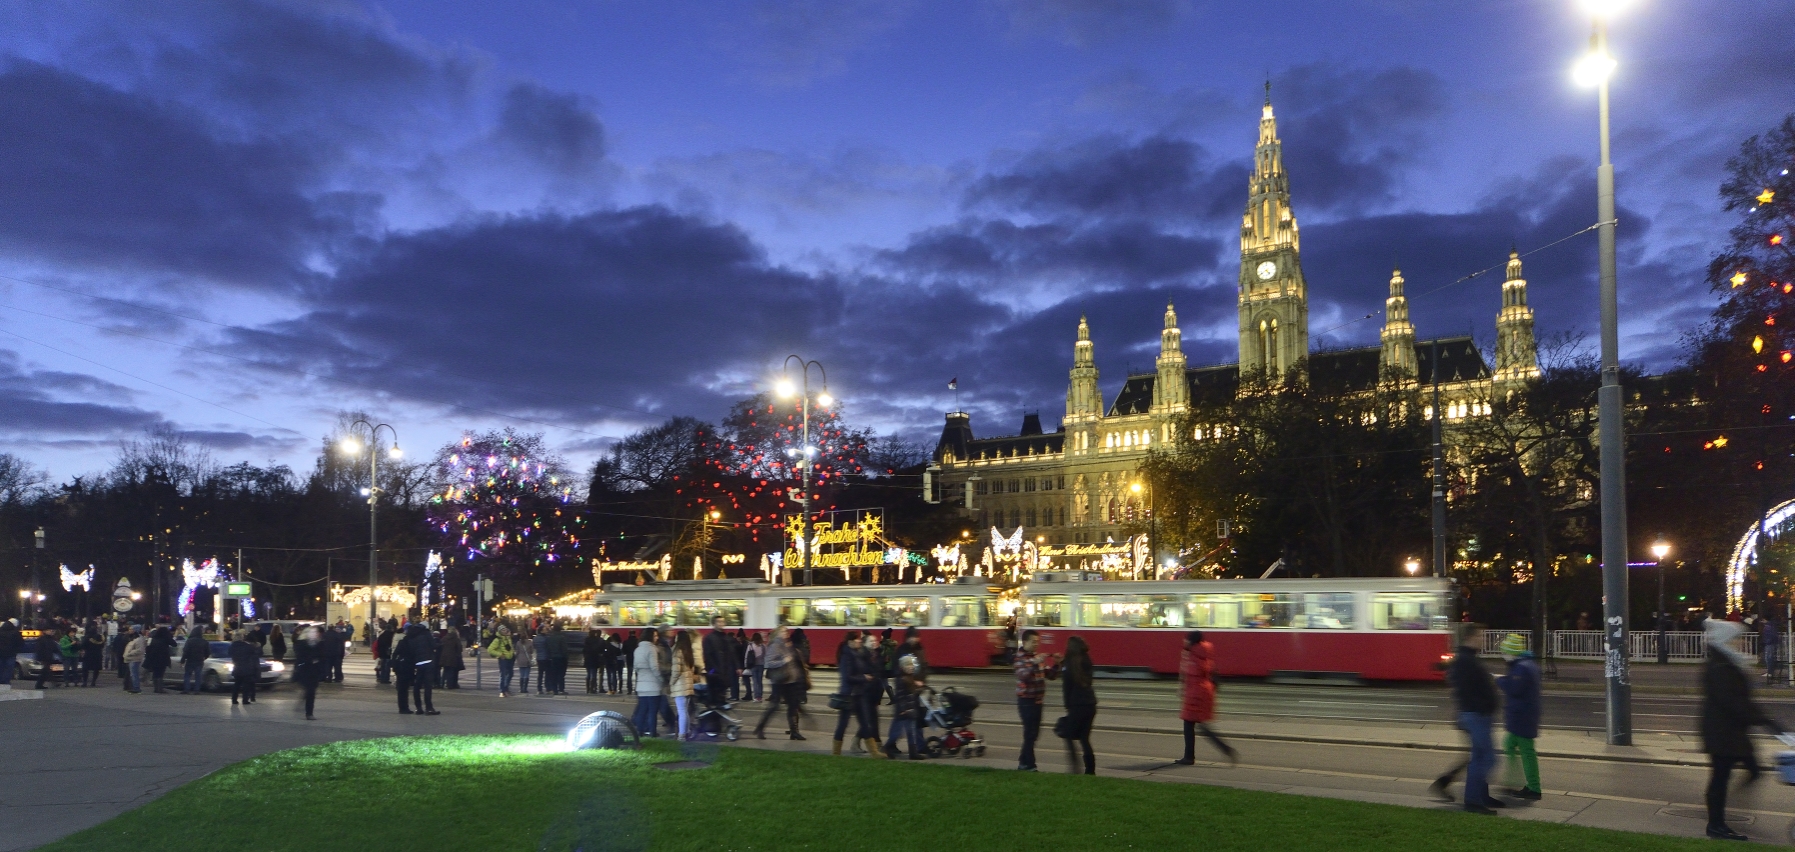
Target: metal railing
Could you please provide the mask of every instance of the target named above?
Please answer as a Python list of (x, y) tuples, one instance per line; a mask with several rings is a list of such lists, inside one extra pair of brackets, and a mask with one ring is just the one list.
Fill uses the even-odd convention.
[[(1606, 656), (1602, 631), (1552, 631), (1548, 633), (1550, 656), (1562, 659), (1578, 659), (1601, 660)], [(1706, 655), (1701, 631), (1676, 631), (1665, 634), (1669, 662), (1699, 663)], [(1630, 633), (1630, 659), (1637, 661), (1657, 660), (1659, 635), (1655, 631)], [(1511, 634), (1519, 634), (1531, 650), (1531, 632), (1491, 630), (1485, 632), (1483, 656), (1499, 656), (1501, 643)], [(1742, 653), (1755, 658), (1759, 656), (1759, 635), (1747, 632), (1734, 641), (1734, 647)]]

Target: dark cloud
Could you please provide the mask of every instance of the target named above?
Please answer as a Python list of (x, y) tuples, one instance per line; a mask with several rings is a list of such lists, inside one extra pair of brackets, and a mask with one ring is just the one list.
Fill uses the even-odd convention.
[(627, 412), (716, 410), (720, 377), (745, 365), (765, 363), (838, 320), (843, 295), (833, 282), (772, 267), (746, 235), (733, 227), (683, 216), (659, 207), (641, 207), (571, 216), (553, 214), (492, 218), (389, 238), (365, 257), (345, 264), (339, 275), (312, 294), (314, 308), (295, 320), (267, 326), (267, 334), (238, 335), (234, 345), (271, 362), (407, 395), (585, 423)]
[[(121, 402), (129, 397), (129, 390), (86, 375), (35, 369), (25, 364), (14, 351), (0, 350), (0, 433), (39, 440), (51, 436), (85, 436), (125, 434), (163, 423), (162, 415)], [(109, 398), (120, 402), (92, 401), (96, 398)]]
[(314, 203), (300, 189), (316, 180), (314, 163), (303, 150), (279, 143), (222, 139), (202, 116), (42, 65), (16, 61), (0, 73), (0, 199), (0, 250), (12, 255), (110, 271), (152, 270), (202, 276), (236, 286), (278, 286), (308, 277), (306, 257), (347, 234), (363, 202), (343, 194)]
[(1216, 224), (1238, 218), (1249, 177), (1248, 158), (1238, 157), (1219, 162), (1194, 141), (1158, 135), (1136, 140), (1102, 136), (1060, 148), (1030, 152), (1007, 170), (978, 179), (966, 192), (966, 204), (975, 207), (1000, 207), (1037, 216), (1145, 217)]
[(1316, 64), (1298, 67), (1278, 76), (1272, 94), (1285, 160), (1297, 201), (1299, 221), (1306, 211), (1355, 211), (1395, 201), (1403, 171), (1429, 149), (1420, 124), (1445, 112), (1447, 102), (1444, 83), (1430, 71), (1401, 67), (1372, 71), (1354, 71)]
[(1009, 220), (969, 219), (914, 235), (903, 248), (882, 253), (879, 259), (885, 267), (922, 280), (977, 282), (992, 285), (1051, 292), (1055, 283), (1083, 283), (1106, 289), (1177, 281), (1213, 268), (1222, 248), (1221, 240), (1164, 232), (1137, 220), (1086, 226), (1066, 221), (1023, 225)]
[(311, 445), (309, 440), (293, 436), (283, 437), (273, 437), (237, 431), (184, 429), (176, 433), (188, 442), (210, 449), (231, 452), (253, 449), (274, 454), (290, 452)]
[(576, 95), (552, 91), (535, 83), (522, 82), (512, 86), (505, 95), (498, 131), (499, 140), (515, 147), (532, 160), (557, 171), (572, 174), (590, 171), (603, 163), (606, 152), (604, 127), (590, 106)]

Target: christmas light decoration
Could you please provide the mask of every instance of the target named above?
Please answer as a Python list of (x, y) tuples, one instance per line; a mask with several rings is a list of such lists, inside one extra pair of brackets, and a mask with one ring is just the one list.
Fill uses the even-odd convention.
[[(1769, 188), (1765, 188), (1762, 193), (1756, 196), (1756, 200), (1762, 204), (1766, 205), (1773, 202), (1775, 195), (1774, 191)], [(1784, 174), (1787, 174), (1786, 169)]]
[(443, 567), (441, 558), (438, 552), (430, 551), (427, 556), (422, 586), (420, 591), (423, 608), (427, 612), (432, 603), (432, 592), (443, 580)]
[(869, 433), (844, 426), (839, 401), (826, 408), (813, 404), (809, 410), (811, 446), (802, 446), (801, 399), (782, 400), (763, 393), (736, 406), (717, 432), (701, 435), (701, 465), (696, 478), (676, 479), (676, 492), (685, 497), (690, 507), (728, 506), (731, 517), (743, 519), (727, 526), (743, 530), (755, 544), (766, 534), (782, 541), (786, 515), (798, 507), (797, 488), (804, 464), (812, 465), (812, 520), (836, 508), (832, 498), (847, 476), (864, 475)]
[(183, 588), (177, 599), (177, 613), (183, 616), (191, 614), (194, 609), (193, 598), (198, 589), (202, 587), (217, 588), (221, 572), (218, 562), (215, 558), (206, 560), (196, 567), (192, 561), (187, 559), (182, 560)]
[(1733, 288), (1737, 288), (1743, 286), (1748, 279), (1747, 274), (1743, 271), (1738, 271), (1730, 278)]
[(89, 591), (96, 572), (94, 567), (90, 565), (87, 570), (79, 573), (72, 572), (64, 565), (59, 565), (59, 577), (62, 588), (66, 591), (72, 591), (78, 585), (84, 592)]
[(549, 453), (541, 435), (505, 431), (465, 435), (461, 441), (439, 450), (435, 463), (443, 490), (429, 498), (425, 517), (447, 545), (460, 549), (469, 560), (489, 560), (496, 564), (482, 569), (489, 575), (533, 576), (538, 568), (575, 557), (585, 519), (569, 507), (574, 495), (561, 460)]

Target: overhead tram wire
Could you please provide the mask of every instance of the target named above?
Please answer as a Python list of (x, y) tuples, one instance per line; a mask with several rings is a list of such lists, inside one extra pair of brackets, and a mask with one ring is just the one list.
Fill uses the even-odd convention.
[[(117, 298), (88, 293), (78, 290), (0, 274), (0, 280), (12, 282), (105, 302), (177, 319), (209, 325), (246, 334), (265, 336), (288, 342), (296, 342), (317, 348), (324, 348), (324, 344), (306, 339), (179, 313)], [(463, 380), (515, 388), (519, 386), (513, 382), (498, 380), (452, 372), (435, 367), (401, 361), (391, 361), (396, 365)], [(661, 415), (627, 407), (585, 399), (541, 388), (525, 387), (534, 392), (622, 412), (657, 417)], [(39, 315), (85, 325), (79, 321), (48, 314)], [(97, 326), (89, 326), (109, 331), (114, 329)], [(28, 312), (32, 311), (14, 307), (13, 309)], [(262, 366), (273, 366), (251, 361)]]
[[(1473, 272), (1447, 283), (1409, 297), (1412, 300), (1421, 299), (1507, 266), (1507, 261), (1503, 261)], [(1582, 235), (1596, 230), (1606, 223), (1598, 222), (1546, 244), (1520, 253), (1519, 257), (1524, 258), (1551, 248)], [(1374, 311), (1347, 321), (1316, 333), (1316, 337), (1322, 337), (1336, 331), (1376, 317), (1379, 313)]]

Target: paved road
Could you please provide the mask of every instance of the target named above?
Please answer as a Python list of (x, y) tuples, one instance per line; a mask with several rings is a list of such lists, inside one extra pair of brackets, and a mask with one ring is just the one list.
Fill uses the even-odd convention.
[[(498, 699), (492, 691), (437, 692), (441, 717), (398, 716), (389, 690), (375, 687), (368, 667), (352, 663), (349, 684), (322, 689), (318, 722), (306, 723), (296, 711), (294, 690), (283, 686), (253, 708), (233, 707), (222, 696), (128, 696), (115, 688), (52, 690), (43, 700), (0, 702), (0, 729), (8, 732), (0, 792), (0, 852), (28, 849), (151, 800), (169, 789), (246, 757), (299, 745), (407, 733), (562, 732), (582, 715), (602, 707), (628, 710), (633, 698), (594, 697)], [(1241, 749), (1242, 765), (1170, 766), (1182, 746), (1175, 729), (1174, 688), (1169, 682), (1103, 681), (1096, 743), (1100, 772), (1157, 781), (1194, 782), (1427, 807), (1426, 781), (1459, 757), (1438, 687), (1342, 688), (1236, 683), (1223, 685), (1221, 730)], [(1608, 749), (1587, 731), (1549, 732), (1552, 752), (1587, 756), (1543, 759), (1547, 799), (1532, 808), (1510, 808), (1506, 816), (1693, 836), (1701, 834), (1700, 792), (1705, 775), (1700, 756), (1691, 738), (1678, 734), (1642, 734), (1640, 749)], [(945, 674), (934, 680), (983, 696), (977, 727), (989, 740), (988, 764), (1014, 767), (1019, 738), (1007, 679), (1000, 674)], [(1795, 815), (1795, 791), (1767, 781), (1735, 801), (1739, 828), (1761, 839), (1783, 840)], [(1684, 697), (1649, 698), (1653, 723), (1686, 732), (1693, 705)], [(1555, 695), (1548, 718), (1593, 713), (1598, 695)], [(806, 742), (748, 740), (750, 746), (827, 751), (828, 731), (812, 730)], [(1048, 737), (1039, 763), (1050, 771), (1060, 771), (1059, 742)], [(1795, 706), (1778, 698), (1777, 712), (1795, 722)], [(1575, 718), (1580, 729), (1599, 725), (1599, 717)], [(748, 704), (739, 711), (751, 720), (759, 708)]]

